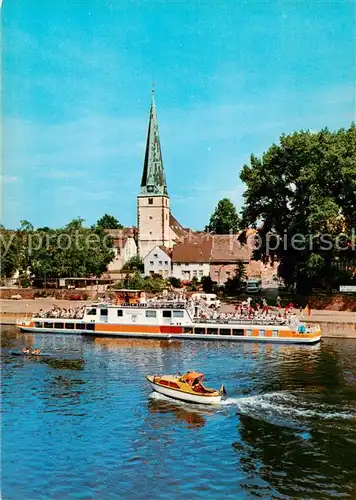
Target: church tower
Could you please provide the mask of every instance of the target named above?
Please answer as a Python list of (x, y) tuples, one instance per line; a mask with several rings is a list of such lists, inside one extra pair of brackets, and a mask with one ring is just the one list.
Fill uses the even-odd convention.
[(152, 101), (150, 111), (148, 131), (141, 187), (137, 200), (138, 251), (142, 259), (157, 245), (171, 247), (170, 236), (170, 201), (167, 189), (164, 170), (160, 143), (156, 110), (154, 95), (154, 89), (152, 92)]

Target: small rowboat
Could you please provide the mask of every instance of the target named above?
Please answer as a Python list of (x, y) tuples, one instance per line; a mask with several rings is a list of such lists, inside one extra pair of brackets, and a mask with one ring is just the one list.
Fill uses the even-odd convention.
[(49, 353), (44, 353), (34, 354), (30, 352), (29, 353), (25, 353), (21, 351), (10, 351), (10, 354), (15, 356), (32, 357), (48, 357), (53, 356)]
[(202, 383), (205, 374), (193, 371), (189, 371), (183, 375), (178, 374), (174, 375), (152, 375), (146, 377), (154, 391), (177, 400), (203, 404), (216, 404), (220, 402), (226, 391), (223, 385), (220, 390), (213, 389), (205, 387)]

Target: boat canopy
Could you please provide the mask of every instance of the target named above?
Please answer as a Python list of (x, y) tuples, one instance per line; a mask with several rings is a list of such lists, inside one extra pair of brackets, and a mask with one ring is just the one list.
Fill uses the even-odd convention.
[(191, 372), (188, 372), (182, 376), (182, 379), (188, 382), (193, 382), (196, 378), (201, 379), (205, 376), (203, 375), (205, 374), (193, 371), (189, 371)]

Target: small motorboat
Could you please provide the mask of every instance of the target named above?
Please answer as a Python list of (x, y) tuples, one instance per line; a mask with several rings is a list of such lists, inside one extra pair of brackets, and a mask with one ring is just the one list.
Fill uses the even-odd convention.
[(204, 377), (203, 373), (193, 371), (189, 371), (183, 375), (179, 374), (171, 375), (152, 375), (146, 377), (150, 384), (153, 390), (171, 398), (183, 401), (204, 404), (215, 404), (220, 403), (221, 399), (227, 393), (223, 384), (220, 390), (213, 389), (205, 387), (202, 382)]

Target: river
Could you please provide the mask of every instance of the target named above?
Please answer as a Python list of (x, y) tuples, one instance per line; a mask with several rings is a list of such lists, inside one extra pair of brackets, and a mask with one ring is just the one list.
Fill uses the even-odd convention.
[[(316, 346), (273, 345), (203, 341), (167, 341), (96, 338), (58, 335), (26, 335), (18, 333), (13, 327), (2, 327), (2, 498), (18, 500), (59, 499), (128, 499), (157, 500), (176, 499), (205, 500), (265, 498), (304, 499), (356, 498), (356, 340), (326, 339)], [(174, 402), (152, 393), (145, 378), (146, 374), (183, 372), (190, 369), (204, 371), (208, 387), (219, 387), (223, 382), (228, 390), (228, 398), (219, 407), (203, 407)], [(21, 349), (25, 345), (35, 345), (54, 356), (47, 358), (27, 359), (10, 355), (10, 349)]]

